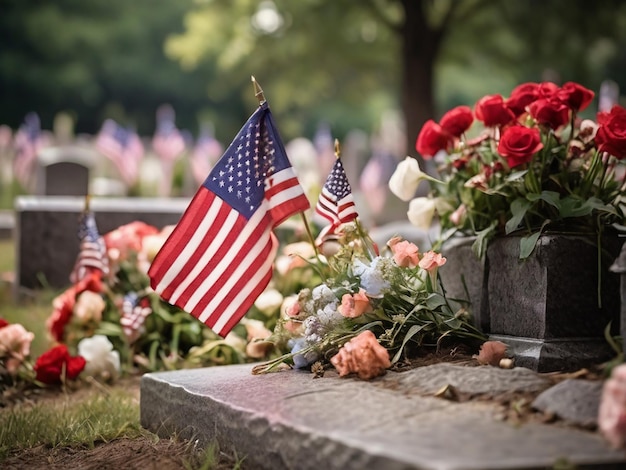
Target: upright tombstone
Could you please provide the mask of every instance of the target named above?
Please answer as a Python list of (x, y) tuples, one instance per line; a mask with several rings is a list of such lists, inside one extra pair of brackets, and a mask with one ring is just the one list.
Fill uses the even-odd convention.
[(51, 196), (83, 196), (89, 193), (90, 174), (98, 156), (92, 149), (76, 146), (64, 146), (60, 147), (52, 147), (42, 150), (38, 156), (38, 160), (36, 180), (36, 194)]
[[(79, 250), (79, 243), (77, 232), (79, 215), (84, 208), (84, 197), (48, 196), (41, 197), (31, 196), (22, 196), (15, 199), (16, 273), (15, 287), (38, 288), (44, 285), (54, 288), (62, 288), (69, 285), (69, 276)], [(177, 223), (190, 201), (186, 198), (92, 198), (90, 206), (94, 213), (100, 233), (105, 234), (123, 225), (136, 221), (141, 221), (159, 228)]]
[(610, 271), (620, 275), (620, 299), (621, 303), (620, 312), (620, 334), (622, 338), (622, 351), (626, 356), (626, 243), (624, 243), (619, 256), (611, 266)]

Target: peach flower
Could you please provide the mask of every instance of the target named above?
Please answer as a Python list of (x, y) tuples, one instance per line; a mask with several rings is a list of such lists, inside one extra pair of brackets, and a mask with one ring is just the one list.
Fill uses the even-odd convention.
[(430, 272), (434, 270), (439, 267), (443, 266), (447, 260), (439, 253), (433, 251), (429, 251), (424, 254), (422, 258), (419, 262), (419, 266), (423, 269)]
[(103, 236), (108, 250), (114, 249), (118, 250), (120, 259), (127, 259), (129, 251), (139, 252), (142, 250), (143, 238), (149, 235), (156, 235), (160, 230), (153, 226), (147, 224), (141, 221), (136, 221), (119, 227)]
[(258, 359), (265, 357), (270, 352), (274, 345), (270, 342), (265, 340), (273, 333), (267, 329), (262, 321), (249, 319), (245, 319), (243, 322), (247, 332), (247, 338), (248, 342), (246, 346), (246, 355), (251, 358)]
[(395, 237), (388, 241), (388, 245), (392, 251), (394, 260), (399, 267), (408, 267), (413, 268), (417, 266), (419, 262), (419, 248), (414, 244), (405, 240), (401, 240), (400, 237)]
[(366, 294), (364, 289), (360, 288), (359, 292), (354, 294), (344, 294), (342, 298), (342, 302), (338, 309), (339, 313), (343, 316), (349, 318), (357, 318), (363, 314), (371, 311), (371, 307), (369, 299)]
[(86, 324), (92, 321), (98, 323), (101, 321), (103, 312), (105, 308), (105, 302), (101, 295), (95, 292), (89, 291), (87, 290), (78, 295), (73, 310), (73, 318), (80, 324)]
[(384, 374), (387, 368), (391, 367), (388, 351), (382, 346), (378, 342), (374, 334), (370, 331), (366, 330), (345, 344), (336, 355), (331, 358), (331, 362), (338, 372), (340, 376), (345, 376), (352, 373), (356, 373), (360, 379), (368, 380)]
[(611, 376), (604, 384), (599, 408), (598, 421), (598, 427), (601, 434), (616, 448), (622, 448), (626, 447), (626, 364), (622, 364), (615, 367), (612, 372)]
[(34, 334), (28, 331), (20, 324), (10, 324), (0, 329), (0, 358), (4, 358), (5, 367), (10, 374), (15, 374), (23, 361), (30, 353), (30, 345), (34, 338)]

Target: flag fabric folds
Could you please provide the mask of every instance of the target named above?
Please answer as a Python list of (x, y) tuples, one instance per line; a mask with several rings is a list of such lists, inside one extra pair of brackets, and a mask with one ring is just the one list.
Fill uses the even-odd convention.
[(95, 271), (99, 272), (103, 275), (107, 275), (109, 271), (108, 256), (107, 257), (106, 245), (103, 238), (99, 233), (93, 212), (86, 210), (81, 214), (79, 222), (78, 235), (80, 242), (79, 252), (73, 269), (70, 275), (70, 281), (75, 284), (81, 281)]
[(350, 222), (358, 217), (351, 188), (346, 175), (345, 170), (339, 158), (337, 158), (332, 169), (329, 174), (320, 194), (315, 210), (317, 213), (332, 223), (325, 227), (320, 233), (317, 239), (317, 244), (322, 243), (332, 237), (339, 226), (344, 223)]
[(207, 325), (220, 335), (225, 336), (246, 313), (271, 279), (273, 262), (279, 243), (271, 230), (288, 217), (309, 208), (309, 203), (290, 164), (267, 103), (263, 102), (247, 121), (199, 189), (177, 225), (155, 258), (149, 270), (152, 288), (165, 300), (189, 313)]
[(152, 312), (148, 297), (139, 298), (138, 293), (131, 292), (124, 297), (122, 305), (122, 313), (120, 319), (120, 323), (127, 341), (131, 344), (136, 341), (141, 334), (146, 319)]

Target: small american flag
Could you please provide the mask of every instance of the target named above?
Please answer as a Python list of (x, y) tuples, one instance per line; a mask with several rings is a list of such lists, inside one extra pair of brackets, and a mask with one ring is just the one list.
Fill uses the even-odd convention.
[(78, 232), (78, 237), (80, 240), (80, 246), (78, 255), (73, 269), (70, 275), (70, 281), (75, 284), (88, 276), (91, 272), (98, 271), (103, 275), (107, 275), (109, 271), (108, 257), (105, 243), (103, 237), (99, 234), (94, 215), (92, 211), (86, 210), (80, 216)]
[(172, 233), (153, 261), (149, 271), (152, 287), (162, 298), (186, 311), (207, 325), (220, 335), (225, 336), (245, 314), (270, 281), (278, 243), (272, 229), (292, 215), (308, 209), (310, 205), (290, 164), (267, 103), (265, 101), (251, 116), (203, 183)]
[(152, 312), (150, 305), (149, 299), (146, 297), (140, 299), (137, 293), (131, 292), (124, 296), (122, 307), (122, 313), (120, 321), (123, 331), (129, 343), (135, 342), (141, 334), (144, 326), (145, 320)]
[(318, 237), (317, 243), (325, 241), (334, 234), (339, 225), (352, 221), (358, 217), (350, 185), (347, 178), (345, 171), (340, 159), (336, 158), (334, 165), (327, 178), (320, 195), (315, 209), (316, 213), (330, 221), (331, 225), (325, 227)]
[(111, 119), (106, 119), (96, 139), (95, 145), (98, 150), (112, 161), (118, 170), (122, 179), (127, 186), (132, 186), (137, 180), (139, 176), (139, 169), (141, 161), (144, 155), (144, 147), (140, 138), (134, 130), (121, 126)]
[(30, 189), (33, 182), (33, 168), (39, 152), (46, 144), (46, 140), (41, 131), (39, 116), (36, 113), (32, 112), (26, 115), (24, 122), (17, 131), (14, 141), (15, 151), (16, 151), (13, 164), (13, 169), (14, 175), (18, 182), (25, 188)]
[(185, 139), (175, 124), (175, 113), (173, 108), (168, 105), (162, 105), (157, 111), (157, 121), (156, 130), (152, 140), (152, 148), (161, 160), (169, 161), (173, 161), (181, 155), (185, 151), (186, 147)]
[(192, 174), (196, 183), (200, 184), (203, 182), (215, 163), (223, 153), (224, 149), (221, 143), (213, 137), (213, 132), (208, 128), (203, 128), (191, 153), (189, 162), (191, 167)]

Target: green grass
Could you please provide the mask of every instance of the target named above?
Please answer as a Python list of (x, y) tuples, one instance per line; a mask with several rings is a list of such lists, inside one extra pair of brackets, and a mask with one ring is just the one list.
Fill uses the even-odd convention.
[(64, 446), (87, 446), (92, 447), (99, 442), (105, 442), (122, 437), (133, 438), (150, 434), (139, 425), (139, 407), (135, 398), (121, 391), (114, 391), (109, 395), (97, 395), (76, 403), (69, 394), (59, 403), (39, 403), (32, 406), (16, 406), (0, 413), (0, 458), (5, 458), (8, 451), (30, 448), (40, 445), (53, 447)]

